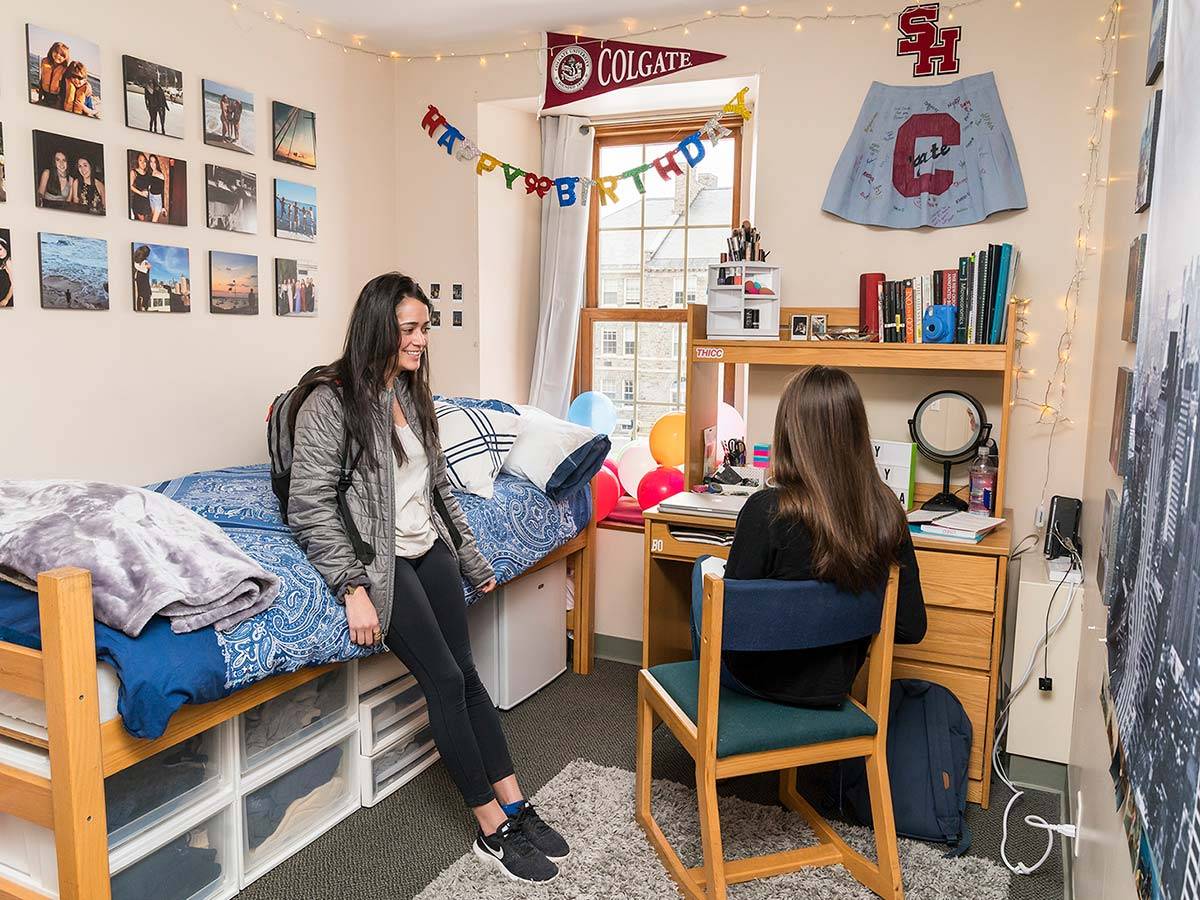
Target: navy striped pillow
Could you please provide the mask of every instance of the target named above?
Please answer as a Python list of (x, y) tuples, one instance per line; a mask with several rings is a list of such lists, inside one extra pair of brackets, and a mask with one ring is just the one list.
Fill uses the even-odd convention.
[(438, 423), (441, 446), (446, 459), (448, 476), (453, 489), (472, 493), (485, 498), (493, 497), (494, 481), (515, 441), (521, 426), (520, 416), (484, 408), (469, 408), (445, 402), (435, 402), (435, 411)]

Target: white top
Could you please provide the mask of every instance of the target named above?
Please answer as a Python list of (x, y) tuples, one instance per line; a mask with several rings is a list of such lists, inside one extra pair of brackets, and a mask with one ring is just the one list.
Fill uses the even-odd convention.
[(406, 461), (403, 467), (398, 465), (393, 454), (395, 493), (395, 555), (410, 559), (422, 556), (431, 548), (438, 537), (428, 508), (427, 491), (429, 473), (427, 456), (421, 443), (413, 432), (408, 424), (396, 427), (396, 432), (405, 453)]

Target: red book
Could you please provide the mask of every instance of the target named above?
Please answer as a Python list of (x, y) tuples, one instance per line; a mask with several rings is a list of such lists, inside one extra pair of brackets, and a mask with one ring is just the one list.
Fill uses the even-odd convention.
[(958, 275), (957, 270), (942, 270), (941, 273), (943, 280), (943, 302), (957, 307), (958, 297)]
[(880, 293), (885, 277), (884, 273), (862, 273), (860, 277), (859, 302), (859, 332), (863, 334), (876, 334), (880, 333), (879, 310)]

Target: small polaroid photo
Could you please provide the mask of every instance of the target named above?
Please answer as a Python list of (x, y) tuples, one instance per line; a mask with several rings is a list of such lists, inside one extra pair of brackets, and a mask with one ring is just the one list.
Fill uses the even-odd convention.
[(459, 283), (452, 283), (452, 300), (455, 302), (462, 302), (464, 298), (463, 288), (463, 284)]
[(432, 309), (430, 313), (430, 328), (441, 328), (441, 314), (439, 309)]
[(824, 314), (812, 314), (811, 319), (810, 339), (819, 340), (826, 338), (827, 333), (827, 316)]
[(790, 340), (807, 340), (809, 333), (809, 316), (806, 314), (791, 315), (791, 323)]
[(459, 328), (463, 327), (463, 310), (454, 310), (452, 313), (452, 327)]
[(428, 295), (429, 299), (434, 300), (440, 299), (441, 286), (439, 282), (430, 282)]

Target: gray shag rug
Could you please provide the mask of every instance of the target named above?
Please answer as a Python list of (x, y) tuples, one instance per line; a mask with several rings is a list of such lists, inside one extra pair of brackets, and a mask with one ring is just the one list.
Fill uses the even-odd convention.
[[(674, 884), (634, 818), (634, 773), (575, 759), (534, 796), (542, 816), (561, 830), (573, 849), (554, 882), (538, 887), (508, 881), (481, 865), (469, 851), (431, 882), (416, 900), (459, 900), (470, 897), (510, 900), (529, 898), (570, 898), (574, 900), (656, 900), (679, 896)], [(901, 838), (900, 853), (906, 899), (911, 900), (1007, 900), (1010, 874), (1001, 866), (982, 857), (945, 858), (940, 848)], [(769, 807), (722, 795), (719, 800), (726, 859), (783, 851), (815, 843), (815, 838), (800, 816), (781, 807)], [(784, 897), (824, 898), (831, 900), (868, 900), (875, 896), (838, 865), (729, 886), (729, 896), (738, 900), (773, 900)], [(675, 849), (689, 868), (702, 862), (695, 792), (672, 781), (654, 780), (652, 812)], [(873, 858), (875, 849), (869, 829), (838, 824), (838, 831), (852, 847)]]

